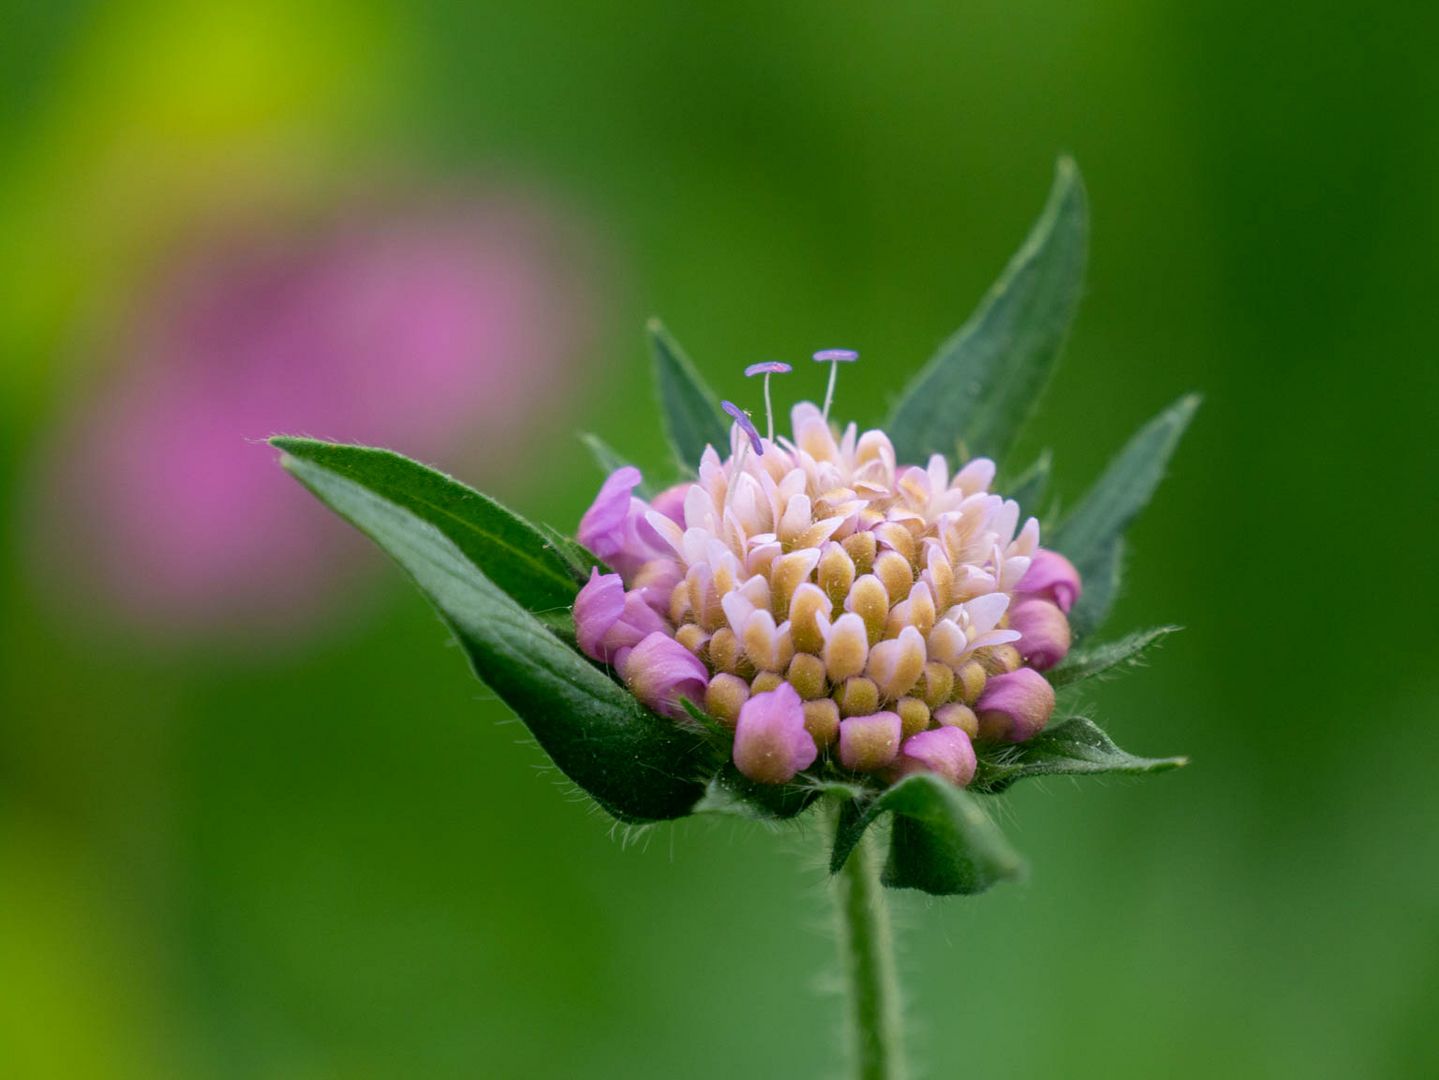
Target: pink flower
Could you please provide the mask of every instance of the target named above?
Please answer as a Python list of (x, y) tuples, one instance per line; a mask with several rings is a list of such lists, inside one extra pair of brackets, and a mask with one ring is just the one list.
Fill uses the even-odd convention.
[(658, 537), (644, 518), (651, 508), (644, 501), (634, 497), (633, 490), (643, 481), (640, 471), (632, 466), (625, 466), (608, 477), (596, 498), (581, 520), (577, 534), (578, 541), (627, 579), (632, 579), (641, 566), (667, 552), (658, 544)]
[(1020, 633), (1021, 637), (1015, 644), (1027, 663), (1038, 671), (1045, 671), (1057, 664), (1068, 653), (1071, 643), (1071, 629), (1066, 616), (1055, 604), (1039, 599), (1024, 599), (1013, 608), (1010, 614), (1010, 628)]
[(1016, 592), (1028, 596), (1050, 600), (1067, 616), (1081, 594), (1082, 586), (1078, 571), (1066, 557), (1052, 550), (1041, 548), (1034, 553), (1028, 569), (1017, 585)]
[(168, 636), (227, 631), (254, 641), (299, 627), (353, 591), (359, 545), (275, 467), (266, 436), (290, 433), (399, 448), (419, 458), (456, 458), (482, 431), (495, 469), (520, 459), (520, 447), (586, 331), (586, 300), (567, 254), (570, 242), (528, 207), (494, 200), (409, 198), (341, 208), (322, 221), (310, 213), (263, 231), (232, 226), (209, 230), (141, 287), (121, 325), (106, 328), (103, 339), (118, 342), (107, 382), (62, 421), (35, 487), (42, 500), (36, 549), (50, 577), (73, 581), (89, 612), (109, 601), (126, 616)]
[(597, 568), (592, 570), (590, 579), (575, 598), (574, 609), (577, 638), (582, 650), (593, 659), (607, 662), (622, 649), (634, 646), (650, 633), (668, 631), (668, 624), (648, 606), (637, 592), (626, 593), (619, 574), (600, 575)]
[(968, 785), (973, 778), (977, 767), (976, 755), (968, 735), (957, 726), (943, 726), (936, 729), (919, 732), (902, 743), (899, 767), (902, 775), (923, 771), (934, 773), (961, 787)]
[(654, 711), (673, 719), (682, 719), (687, 715), (679, 699), (685, 698), (698, 705), (702, 703), (709, 678), (706, 668), (696, 657), (665, 632), (657, 631), (647, 635), (632, 648), (619, 650), (615, 662), (621, 676), (632, 693)]
[(802, 701), (793, 687), (786, 683), (773, 690), (757, 694), (749, 698), (740, 709), (735, 734), (733, 760), (740, 772), (750, 779), (762, 783), (776, 784), (789, 781), (799, 772), (813, 764), (818, 755), (817, 746), (805, 726), (805, 715)]
[(991, 677), (975, 706), (981, 738), (1018, 742), (1026, 741), (1042, 731), (1055, 707), (1055, 693), (1049, 682), (1033, 668), (1021, 668), (1016, 671)]

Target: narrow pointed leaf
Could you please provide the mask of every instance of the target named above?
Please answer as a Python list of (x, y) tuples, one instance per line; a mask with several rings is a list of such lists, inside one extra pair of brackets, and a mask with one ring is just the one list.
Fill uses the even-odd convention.
[(698, 466), (705, 447), (712, 444), (722, 455), (727, 450), (730, 426), (721, 411), (717, 397), (705, 384), (692, 363), (657, 319), (652, 319), (648, 325), (663, 427), (678, 461), (685, 470), (693, 472)]
[[(629, 461), (598, 436), (590, 433), (581, 433), (580, 438), (603, 473), (607, 476), (620, 469), (633, 464)], [(645, 499), (652, 498), (656, 489), (648, 480), (642, 480), (635, 490), (636, 494)]]
[(843, 805), (831, 859), (831, 873), (838, 873), (868, 827), (884, 812), (895, 813), (889, 858), (882, 878), (886, 885), (898, 888), (915, 888), (938, 896), (981, 893), (1000, 881), (1014, 879), (1022, 873), (1023, 862), (972, 795), (931, 774), (916, 774), (899, 781), (866, 806), (855, 801)]
[(495, 500), (439, 472), (391, 451), (294, 437), (274, 437), (269, 442), (293, 460), (307, 462), (337, 476), (345, 477), (433, 525), (493, 582), (531, 612), (570, 607), (578, 590), (572, 570), (541, 530)]
[(429, 503), (415, 503), (391, 490), (386, 472), (375, 489), (346, 465), (347, 457), (332, 467), (329, 455), (312, 454), (304, 458), (287, 452), (281, 464), (322, 501), (369, 536), (409, 573), (455, 634), (476, 673), (519, 717), (562, 771), (614, 816), (628, 823), (667, 819), (687, 814), (703, 794), (704, 744), (693, 734), (648, 711), (604, 673), (562, 643), (473, 563), (465, 550), (429, 518)]
[(1165, 637), (1179, 629), (1175, 626), (1164, 626), (1134, 632), (1119, 640), (1071, 652), (1062, 665), (1046, 673), (1050, 681), (1057, 689), (1112, 671), (1117, 668), (1138, 665), (1147, 651), (1154, 647)]
[(1108, 617), (1121, 591), (1126, 545), (1123, 537), (1114, 537), (1081, 571), (1083, 578), (1083, 591), (1069, 615), (1072, 632), (1076, 641), (1085, 639), (1100, 627)]
[(1049, 728), (1034, 739), (1017, 747), (1005, 748), (1003, 756), (997, 760), (982, 760), (974, 785), (975, 789), (992, 793), (1000, 792), (1018, 780), (1030, 777), (1059, 775), (1140, 774), (1167, 771), (1188, 764), (1185, 757), (1141, 758), (1120, 749), (1105, 732), (1087, 718), (1075, 717)]
[(1046, 206), (1026, 240), (971, 317), (912, 380), (893, 409), (887, 428), (901, 462), (922, 462), (933, 452), (953, 456), (960, 445), (967, 454), (1003, 459), (1047, 383), (1068, 333), (1080, 297), (1087, 254), (1088, 225), (1086, 193), (1074, 161), (1061, 157)]
[(589, 580), (592, 570), (597, 569), (602, 573), (611, 572), (606, 564), (577, 541), (567, 536), (546, 523), (538, 523), (534, 526), (544, 538), (548, 546), (566, 567), (576, 584), (582, 585)]
[(1110, 464), (1090, 490), (1059, 526), (1053, 545), (1072, 560), (1087, 585), (1088, 575), (1104, 565), (1112, 542), (1120, 536), (1149, 501), (1163, 476), (1168, 463), (1201, 400), (1197, 395), (1185, 395), (1141, 429)]

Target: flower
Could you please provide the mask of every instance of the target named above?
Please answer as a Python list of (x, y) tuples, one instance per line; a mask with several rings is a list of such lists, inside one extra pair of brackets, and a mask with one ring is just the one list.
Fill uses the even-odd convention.
[(1057, 664), (1068, 653), (1071, 643), (1071, 632), (1068, 620), (1058, 606), (1046, 600), (1026, 598), (1017, 603), (1010, 614), (1010, 627), (1021, 635), (1016, 645), (1026, 662), (1037, 671), (1045, 671)]
[(273, 469), (263, 439), (281, 429), (378, 445), (401, 444), (426, 457), (457, 456), (484, 430), (491, 456), (509, 444), (516, 462), (569, 359), (588, 333), (587, 286), (576, 269), (566, 231), (535, 208), (506, 199), (416, 193), (343, 205), (324, 215), (296, 214), (263, 228), (235, 224), (195, 231), (197, 239), (164, 260), (105, 334), (112, 373), (60, 421), (51, 452), (35, 455), (48, 474), (37, 478), (36, 551), (52, 580), (73, 581), (88, 610), (109, 609), (167, 640), (230, 634), (249, 643), (302, 631), (356, 590), (355, 544)]
[(1047, 723), (1055, 704), (1055, 693), (1049, 682), (1033, 668), (1021, 668), (1015, 671), (995, 676), (989, 679), (983, 692), (975, 706), (981, 737), (1012, 742), (1023, 742), (1037, 735)]
[(1078, 571), (1066, 557), (1054, 551), (1041, 548), (1035, 552), (1029, 569), (1018, 585), (1017, 592), (1023, 595), (1046, 599), (1055, 604), (1067, 616), (1081, 594), (1082, 588)]
[(708, 681), (708, 673), (703, 665), (682, 645), (661, 630), (647, 635), (632, 648), (620, 650), (616, 658), (616, 666), (625, 682), (635, 696), (655, 711), (674, 719), (681, 719), (686, 715), (680, 699), (687, 699), (696, 704), (702, 702)]
[[(792, 437), (764, 438), (742, 409), (725, 402), (732, 423), (728, 457), (707, 447), (693, 482), (668, 490), (650, 506), (634, 494), (642, 479), (638, 469), (624, 466), (608, 478), (581, 523), (578, 538), (619, 573), (591, 576), (574, 609), (582, 649), (596, 659), (612, 658), (642, 631), (647, 636), (615, 665), (641, 698), (673, 711), (673, 698), (682, 692), (735, 730), (734, 762), (746, 776), (763, 783), (786, 782), (834, 745), (832, 762), (851, 773), (884, 775), (924, 768), (965, 785), (975, 770), (971, 736), (1019, 742), (1041, 731), (1053, 706), (1053, 692), (1038, 671), (1055, 664), (1069, 648), (1069, 628), (1062, 607), (1078, 597), (1078, 575), (1063, 557), (1039, 548), (1039, 523), (991, 489), (994, 462), (975, 458), (954, 474), (939, 454), (921, 466), (901, 464), (883, 431), (834, 430), (821, 409), (806, 401), (792, 408)], [(847, 351), (826, 351), (821, 360), (836, 363), (853, 360)]]
[(942, 776), (958, 786), (967, 786), (974, 776), (977, 768), (977, 759), (969, 735), (957, 726), (942, 726), (913, 735), (902, 743), (899, 768), (903, 775), (924, 771)]
[(815, 741), (805, 726), (805, 713), (800, 696), (790, 684), (784, 682), (774, 689), (751, 696), (739, 710), (732, 758), (740, 772), (750, 779), (763, 783), (784, 783), (812, 764), (819, 754)]

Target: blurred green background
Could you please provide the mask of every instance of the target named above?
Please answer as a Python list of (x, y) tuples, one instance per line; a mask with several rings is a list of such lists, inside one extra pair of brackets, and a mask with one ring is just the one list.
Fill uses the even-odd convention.
[[(626, 839), (565, 788), (466, 668), (419, 596), (368, 552), (322, 614), (291, 630), (226, 621), (171, 636), (143, 627), (88, 577), (87, 563), (119, 534), (49, 472), (60, 445), (107, 463), (75, 402), (108, 400), (141, 361), (112, 346), (164, 264), (219, 214), (281, 231), (368, 189), (504, 191), (567, 236), (557, 262), (583, 280), (551, 303), (590, 312), (573, 343), (550, 350), (545, 396), (501, 439), (478, 417), (440, 462), (536, 516), (572, 528), (599, 480), (572, 430), (597, 430), (644, 464), (663, 460), (642, 339), (643, 318), (659, 312), (723, 393), (743, 395), (742, 365), (843, 343), (866, 357), (841, 380), (837, 411), (874, 423), (903, 378), (964, 318), (1039, 212), (1057, 152), (1075, 155), (1090, 189), (1094, 240), (1086, 301), (1064, 363), (1021, 457), (1053, 446), (1060, 494), (1072, 500), (1133, 428), (1187, 389), (1207, 400), (1153, 508), (1132, 534), (1131, 574), (1110, 631), (1168, 621), (1187, 626), (1144, 671), (1093, 693), (1095, 715), (1136, 753), (1190, 753), (1192, 768), (1141, 783), (1036, 784), (1003, 801), (1002, 822), (1031, 863), (1030, 880), (966, 902), (897, 897), (914, 1051), (929, 1076), (1410, 1076), (1439, 1074), (1439, 707), (1434, 550), (1439, 264), (1439, 8), (1422, 4), (1100, 3), (473, 4), (323, 0), (26, 4), (5, 3), (0, 94), (0, 606), (0, 1074), (17, 1077), (696, 1077), (833, 1075), (841, 1064), (827, 905), (816, 834), (692, 820)], [(60, 559), (35, 523), (69, 498)], [(339, 437), (300, 405), (283, 423)], [(481, 374), (496, 389), (514, 376), (501, 363)]]

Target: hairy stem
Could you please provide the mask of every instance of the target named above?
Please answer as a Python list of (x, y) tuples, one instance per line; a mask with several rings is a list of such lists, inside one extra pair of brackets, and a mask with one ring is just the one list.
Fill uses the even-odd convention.
[(899, 1080), (904, 1074), (899, 995), (887, 901), (878, 876), (878, 863), (870, 834), (864, 836), (836, 878), (839, 947), (848, 997), (848, 1015), (854, 1074), (860, 1080)]

